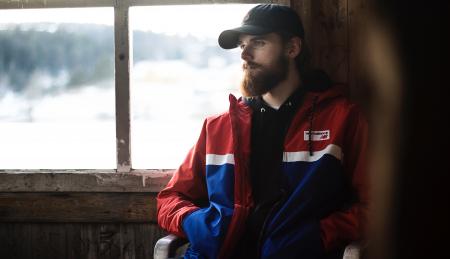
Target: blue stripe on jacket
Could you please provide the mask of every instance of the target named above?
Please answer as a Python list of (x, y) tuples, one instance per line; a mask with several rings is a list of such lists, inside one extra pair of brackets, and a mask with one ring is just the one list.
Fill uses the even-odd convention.
[[(216, 258), (220, 249), (221, 244), (228, 228), (233, 213), (234, 205), (234, 164), (226, 164), (218, 165), (212, 164), (206, 165), (206, 178), (209, 201), (209, 207), (197, 210), (185, 217), (183, 221), (183, 228), (190, 242), (190, 245), (184, 258)], [(201, 251), (205, 254), (201, 254), (197, 251)]]
[(286, 186), (288, 195), (284, 199), (280, 208), (273, 215), (269, 215), (270, 219), (265, 230), (266, 235), (262, 245), (261, 258), (297, 258), (314, 259), (323, 257), (323, 247), (321, 239), (320, 220), (332, 211), (337, 210), (346, 196), (345, 182), (341, 162), (338, 158), (329, 154), (325, 154), (313, 162), (298, 161), (290, 162), (283, 162), (283, 171), (286, 177)]

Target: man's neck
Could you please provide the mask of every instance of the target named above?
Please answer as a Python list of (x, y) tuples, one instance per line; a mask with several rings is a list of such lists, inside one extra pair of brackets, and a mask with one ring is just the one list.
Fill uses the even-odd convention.
[(278, 85), (268, 92), (262, 95), (263, 100), (271, 107), (275, 109), (279, 109), (279, 108), (300, 85), (300, 79), (299, 75), (297, 71), (293, 71), (291, 70), (286, 79), (278, 84)]

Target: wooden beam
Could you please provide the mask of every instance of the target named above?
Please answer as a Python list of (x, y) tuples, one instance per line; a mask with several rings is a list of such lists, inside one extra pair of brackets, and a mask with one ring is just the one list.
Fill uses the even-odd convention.
[(348, 0), (348, 36), (349, 43), (348, 63), (349, 69), (348, 81), (350, 97), (353, 101), (357, 103), (365, 110), (369, 109), (371, 100), (370, 91), (374, 87), (369, 87), (370, 83), (369, 78), (370, 72), (367, 65), (369, 57), (368, 53), (374, 50), (367, 50), (369, 34), (374, 30), (371, 30), (370, 19), (374, 18), (370, 11), (371, 0)]
[(77, 7), (113, 7), (117, 5), (126, 6), (140, 6), (163, 5), (181, 5), (204, 4), (229, 4), (233, 3), (238, 4), (273, 3), (289, 5), (290, 0), (94, 0), (96, 1), (88, 0), (0, 0), (0, 9), (21, 9), (44, 8), (54, 8)]
[(118, 172), (125, 173), (131, 171), (131, 147), (130, 143), (131, 139), (130, 128), (130, 72), (132, 61), (132, 49), (132, 37), (130, 37), (129, 22), (129, 7), (121, 1), (117, 1), (117, 5), (114, 9), (115, 55), (115, 87), (116, 121), (116, 134), (117, 156), (117, 168)]
[(16, 171), (0, 170), (0, 192), (151, 192), (156, 193), (166, 186), (172, 175), (172, 170), (156, 170), (145, 172), (135, 172), (124, 174), (111, 172), (107, 173), (98, 170), (88, 171), (82, 171), (70, 170), (62, 171), (40, 170), (32, 170)]
[(77, 7), (113, 7), (116, 1), (114, 0), (94, 0), (96, 1), (88, 0), (69, 0), (71, 1), (65, 0), (0, 0), (0, 9), (20, 9), (43, 8), (54, 8)]
[(153, 193), (66, 193), (60, 192), (58, 193), (0, 193), (0, 222), (156, 222), (156, 195)]
[(190, 1), (182, 0), (129, 0), (131, 6), (137, 6), (160, 5), (180, 5), (203, 4), (247, 4), (268, 3), (275, 3), (280, 4), (289, 5), (290, 0), (188, 0)]
[(307, 43), (308, 41), (309, 43), (312, 32), (312, 28), (311, 26), (312, 22), (312, 18), (311, 1), (309, 0), (299, 1), (295, 0), (291, 0), (290, 3), (291, 8), (293, 8), (299, 15), (303, 24), (303, 25), (305, 32), (305, 39)]
[(314, 66), (324, 69), (330, 76), (335, 83), (348, 84), (348, 79), (348, 15), (347, 0), (325, 1), (315, 1), (311, 0), (311, 22), (308, 42), (312, 51), (312, 62)]

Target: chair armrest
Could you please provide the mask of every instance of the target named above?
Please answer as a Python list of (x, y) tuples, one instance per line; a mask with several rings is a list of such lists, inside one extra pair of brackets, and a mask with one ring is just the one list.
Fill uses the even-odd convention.
[(170, 234), (158, 240), (154, 248), (154, 259), (166, 259), (178, 257), (182, 257), (184, 254), (187, 248), (188, 244), (189, 244), (187, 239), (182, 238), (172, 234)]
[(346, 246), (345, 251), (344, 249), (343, 259), (359, 259), (361, 258), (361, 254), (362, 246), (360, 242), (353, 242)]
[[(183, 256), (189, 244), (187, 239), (182, 238), (172, 234), (170, 234), (160, 239), (159, 239), (155, 245), (154, 252), (154, 259), (167, 259), (181, 257)], [(361, 253), (362, 247), (361, 243), (357, 242), (353, 242), (346, 246), (345, 251), (344, 249), (343, 259), (361, 259)]]

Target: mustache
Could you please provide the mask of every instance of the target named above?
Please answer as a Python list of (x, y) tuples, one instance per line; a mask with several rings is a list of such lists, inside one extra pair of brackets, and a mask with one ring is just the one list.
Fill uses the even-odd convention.
[(261, 65), (257, 63), (250, 61), (248, 61), (242, 64), (242, 69), (246, 70), (247, 69), (252, 69), (256, 68), (261, 67)]

